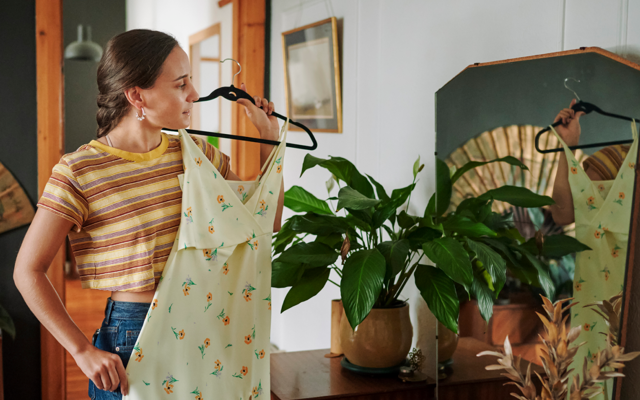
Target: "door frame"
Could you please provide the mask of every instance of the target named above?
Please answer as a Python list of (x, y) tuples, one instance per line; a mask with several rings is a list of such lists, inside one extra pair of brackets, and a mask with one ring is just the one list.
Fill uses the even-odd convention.
[[(52, 169), (64, 153), (63, 31), (62, 8), (62, 0), (35, 0), (36, 32), (37, 120), (38, 188), (38, 196), (41, 196)], [(244, 67), (239, 77), (239, 82), (245, 82), (252, 93), (264, 95), (265, 81), (265, 37), (267, 0), (226, 0), (218, 2), (220, 8), (232, 3), (233, 11), (233, 57)], [(43, 400), (56, 400), (66, 398), (66, 381), (65, 350), (41, 323), (41, 379)], [(242, 179), (254, 179), (260, 168), (259, 143), (232, 141), (232, 169)], [(64, 265), (65, 249), (63, 245), (52, 262), (47, 274), (64, 305), (65, 304)], [(232, 131), (259, 138), (259, 134), (244, 113), (240, 113), (238, 103), (232, 105)], [(248, 74), (247, 71), (260, 72)]]

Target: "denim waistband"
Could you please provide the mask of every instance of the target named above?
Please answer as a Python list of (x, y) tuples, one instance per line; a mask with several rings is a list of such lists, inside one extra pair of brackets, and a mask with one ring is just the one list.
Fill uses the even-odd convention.
[(111, 319), (142, 320), (145, 318), (152, 303), (136, 302), (114, 301), (109, 296), (105, 309), (105, 319), (104, 323), (108, 325)]

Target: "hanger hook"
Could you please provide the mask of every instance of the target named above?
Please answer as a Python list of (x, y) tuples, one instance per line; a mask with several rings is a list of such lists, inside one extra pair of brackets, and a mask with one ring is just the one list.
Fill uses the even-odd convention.
[(220, 63), (224, 63), (225, 61), (230, 60), (236, 62), (236, 63), (240, 69), (237, 73), (233, 75), (231, 86), (233, 86), (234, 81), (235, 83), (235, 78), (242, 70), (242, 68), (240, 64), (234, 59), (230, 58), (226, 58), (226, 59), (220, 61)]
[(567, 83), (568, 80), (572, 80), (576, 82), (580, 83), (580, 80), (574, 78), (568, 77), (570, 78), (565, 78), (564, 83), (565, 88), (571, 91), (575, 96), (575, 97), (579, 103), (581, 100), (580, 98), (575, 91), (568, 86)]

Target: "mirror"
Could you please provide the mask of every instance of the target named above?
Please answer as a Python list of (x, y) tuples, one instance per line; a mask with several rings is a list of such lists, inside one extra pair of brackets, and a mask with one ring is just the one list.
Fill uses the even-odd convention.
[[(535, 313), (543, 313), (541, 294), (553, 301), (571, 298), (580, 303), (565, 311), (570, 327), (581, 326), (582, 330), (575, 344), (587, 341), (578, 351), (570, 368), (581, 371), (585, 357), (590, 368), (598, 351), (606, 348), (606, 335), (610, 333), (617, 343), (625, 341), (620, 335), (622, 298), (627, 266), (627, 247), (633, 199), (637, 145), (583, 149), (568, 157), (564, 151), (542, 154), (536, 150), (534, 143), (537, 132), (552, 123), (561, 110), (568, 107), (575, 94), (563, 86), (566, 78), (574, 78), (566, 83), (584, 100), (612, 113), (640, 118), (640, 66), (599, 48), (582, 49), (492, 63), (470, 65), (436, 93), (437, 191), (435, 213), (436, 223), (442, 223), (446, 236), (454, 240), (448, 245), (465, 253), (459, 269), (466, 272), (448, 275), (456, 285), (460, 307), (459, 330), (460, 337), (472, 337), (494, 347), (501, 347), (508, 335), (514, 354), (540, 366), (542, 323)], [(580, 145), (609, 141), (634, 139), (630, 122), (593, 113), (580, 117)], [(553, 132), (544, 134), (539, 141), (543, 149), (562, 147)], [(612, 301), (618, 313), (603, 312), (594, 302)], [(570, 208), (551, 205), (563, 194), (570, 196)], [(609, 379), (604, 386), (609, 399), (614, 398), (614, 381)], [(448, 375), (455, 376), (455, 364), (449, 367)]]

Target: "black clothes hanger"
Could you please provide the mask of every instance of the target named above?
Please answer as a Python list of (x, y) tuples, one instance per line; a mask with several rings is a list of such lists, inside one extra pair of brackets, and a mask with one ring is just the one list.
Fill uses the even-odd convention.
[[(578, 102), (571, 107), (576, 112), (581, 111), (588, 114), (594, 111), (602, 115), (629, 121), (634, 123), (634, 119), (629, 117), (604, 111), (592, 103), (583, 102), (573, 90), (568, 87), (566, 81), (574, 78), (566, 78), (564, 83), (565, 87), (573, 92)], [(597, 143), (573, 146), (569, 146), (570, 150), (596, 147), (604, 147), (619, 144), (633, 143), (633, 140), (621, 140), (619, 141), (601, 142)], [(538, 152), (543, 153), (549, 153), (563, 151), (563, 147), (560, 147), (552, 149), (540, 149), (539, 144), (540, 135), (551, 130), (550, 126), (541, 130), (536, 134), (535, 141), (535, 147)], [(559, 121), (552, 124), (551, 127), (555, 127), (563, 123)], [(640, 119), (635, 119), (635, 121), (640, 121)]]
[[(248, 100), (255, 104), (254, 98), (244, 91), (235, 87), (232, 83), (230, 86), (221, 87), (215, 90), (207, 96), (199, 98), (196, 102), (200, 102), (209, 101), (221, 97), (231, 101), (236, 101), (241, 98)], [(190, 129), (186, 129), (187, 132), (206, 136), (218, 137), (253, 142), (277, 145), (280, 143), (279, 141), (227, 134)], [(309, 136), (313, 145), (303, 145), (286, 142), (287, 147), (309, 150), (315, 150), (317, 147), (317, 142), (312, 132), (307, 127), (300, 123), (289, 119), (289, 123), (294, 125), (304, 130)], [(272, 115), (282, 120), (286, 121), (287, 117), (272, 111)], [(241, 71), (241, 66), (239, 71), (234, 75), (234, 79)], [(175, 129), (164, 129), (162, 130), (172, 131), (176, 131)], [(220, 62), (228, 60), (236, 61), (232, 59), (226, 59)]]

